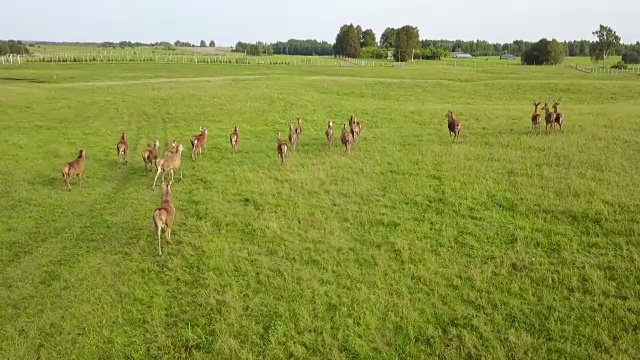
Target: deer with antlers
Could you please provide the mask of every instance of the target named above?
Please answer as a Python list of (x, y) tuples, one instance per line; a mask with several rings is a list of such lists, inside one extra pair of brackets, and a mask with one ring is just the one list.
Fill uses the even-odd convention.
[(448, 110), (446, 116), (448, 120), (448, 128), (450, 135), (453, 134), (453, 140), (451, 141), (457, 141), (462, 126), (460, 121), (454, 118), (454, 114), (452, 110)]
[(558, 112), (558, 107), (562, 98), (553, 101), (553, 105), (552, 105), (554, 112), (555, 116), (554, 119), (554, 123), (558, 125), (560, 130), (561, 131), (562, 131), (562, 127), (565, 117), (566, 116), (562, 113)]
[(534, 111), (531, 117), (532, 127), (532, 131), (533, 133), (537, 127), (538, 131), (539, 135), (541, 132), (541, 116), (538, 112), (539, 105), (543, 102), (537, 102), (533, 101), (532, 104), (534, 107)]
[(551, 112), (549, 108), (548, 101), (545, 101), (543, 109), (545, 111), (545, 115), (546, 131), (549, 132), (549, 125), (551, 128), (551, 132), (555, 132), (555, 113)]

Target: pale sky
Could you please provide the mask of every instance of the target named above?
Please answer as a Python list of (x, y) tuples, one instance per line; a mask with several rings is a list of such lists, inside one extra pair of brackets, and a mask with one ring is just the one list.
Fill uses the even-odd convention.
[(212, 39), (220, 46), (234, 45), (238, 40), (249, 42), (261, 41), (274, 42), (291, 38), (324, 40), (332, 43), (340, 26), (351, 22), (374, 30), (377, 40), (387, 26), (398, 27), (408, 24), (419, 27), (421, 38), (438, 39), (486, 40), (492, 42), (507, 42), (518, 39), (535, 41), (543, 37), (561, 40), (593, 39), (591, 33), (601, 23), (613, 27), (625, 44), (640, 41), (640, 27), (638, 23), (640, 12), (640, 0), (623, 0), (608, 2), (589, 0), (449, 0), (440, 1), (418, 0), (264, 0), (96, 0), (4, 0), (0, 17), (0, 39), (10, 39), (60, 41), (116, 41), (125, 40), (146, 42), (183, 40), (198, 44), (201, 39), (208, 41)]

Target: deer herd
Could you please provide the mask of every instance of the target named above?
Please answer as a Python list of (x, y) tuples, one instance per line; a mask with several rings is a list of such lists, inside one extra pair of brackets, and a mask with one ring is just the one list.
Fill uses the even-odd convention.
[[(158, 242), (158, 253), (162, 256), (161, 234), (164, 229), (166, 240), (171, 244), (171, 231), (176, 211), (173, 204), (171, 187), (174, 182), (174, 173), (179, 170), (182, 179), (181, 159), (184, 146), (173, 139), (170, 146), (161, 157), (159, 153), (159, 140), (155, 139), (152, 144), (142, 152), (142, 157), (145, 174), (154, 171), (149, 168), (152, 164), (156, 170), (152, 188), (155, 189), (158, 178), (162, 173), (161, 184), (162, 193), (160, 206), (154, 210), (152, 218), (156, 231)], [(290, 155), (290, 151), (295, 152), (303, 132), (301, 118), (298, 116), (296, 128), (290, 123), (288, 141), (282, 139), (278, 130), (275, 135), (277, 153), (282, 165)], [(77, 176), (81, 187), (86, 165), (86, 149), (80, 149), (76, 158), (72, 161), (64, 163), (61, 168), (62, 177), (69, 191), (71, 191), (70, 181)], [(345, 153), (350, 153), (353, 144), (357, 143), (360, 137), (362, 129), (362, 122), (358, 120), (356, 116), (350, 115), (347, 123), (343, 123), (340, 138)], [(551, 126), (551, 131), (555, 132), (555, 125), (559, 126), (561, 131), (564, 120), (564, 114), (557, 111), (561, 100), (553, 100), (553, 113), (549, 108), (549, 102), (546, 100), (543, 107), (547, 129)], [(207, 128), (201, 126), (198, 134), (190, 137), (192, 161), (196, 161), (206, 147), (208, 135)], [(449, 136), (453, 135), (452, 141), (457, 143), (462, 127), (462, 123), (454, 117), (453, 111), (449, 110), (446, 115), (448, 124)], [(127, 165), (128, 145), (125, 132), (122, 132), (116, 146), (118, 161), (118, 165)], [(533, 101), (534, 112), (531, 118), (532, 126), (532, 132), (536, 130), (541, 131), (541, 115), (537, 112), (541, 103)], [(232, 154), (237, 153), (240, 136), (237, 123), (229, 137)], [(329, 119), (325, 133), (328, 148), (332, 149), (333, 139), (333, 122)], [(169, 184), (165, 183), (165, 176), (168, 172), (172, 176)]]
[[(545, 111), (545, 117), (546, 129), (548, 133), (551, 126), (551, 132), (555, 132), (555, 125), (559, 126), (560, 131), (562, 131), (562, 126), (564, 121), (565, 115), (562, 113), (558, 112), (558, 107), (560, 103), (561, 98), (557, 100), (553, 100), (553, 113), (549, 108), (549, 101), (545, 101), (542, 109)], [(532, 127), (532, 132), (535, 132), (537, 128), (539, 135), (541, 132), (541, 116), (538, 112), (538, 108), (542, 102), (537, 102), (533, 101), (532, 104), (534, 107), (534, 112), (531, 117)]]

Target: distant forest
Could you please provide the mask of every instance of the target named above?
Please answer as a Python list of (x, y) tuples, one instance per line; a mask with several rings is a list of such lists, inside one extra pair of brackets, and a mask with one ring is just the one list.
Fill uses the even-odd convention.
[[(453, 52), (470, 54), (475, 57), (494, 56), (509, 54), (519, 57), (526, 54), (528, 49), (535, 49), (540, 43), (553, 44), (560, 57), (587, 56), (595, 58), (592, 52), (597, 41), (593, 40), (578, 40), (561, 42), (553, 40), (542, 39), (537, 42), (518, 40), (506, 43), (492, 43), (482, 40), (473, 40), (419, 39), (419, 32), (417, 27), (406, 25), (400, 28), (388, 28), (377, 38), (375, 33), (370, 29), (363, 30), (361, 25), (345, 24), (339, 30), (334, 43), (312, 39), (292, 39), (270, 43), (259, 42), (251, 43), (239, 41), (230, 50), (255, 56), (280, 54), (287, 55), (326, 56), (341, 55), (358, 58), (367, 58), (384, 59), (388, 57), (388, 51), (392, 51), (396, 60), (405, 61), (412, 59), (440, 59), (448, 56)], [(197, 47), (191, 42), (177, 40), (172, 43), (166, 41), (147, 43), (126, 41), (114, 42), (54, 42), (40, 41), (32, 42), (8, 40), (0, 42), (0, 55), (29, 53), (29, 47), (56, 44), (78, 46), (95, 46), (109, 48), (131, 48), (151, 46), (160, 47), (166, 50), (174, 50), (179, 47)], [(633, 44), (616, 43), (606, 55), (622, 55), (627, 63), (635, 62), (640, 52), (640, 41)], [(215, 46), (215, 40), (206, 41), (201, 39), (199, 47)], [(410, 49), (411, 54), (404, 54), (397, 49)]]

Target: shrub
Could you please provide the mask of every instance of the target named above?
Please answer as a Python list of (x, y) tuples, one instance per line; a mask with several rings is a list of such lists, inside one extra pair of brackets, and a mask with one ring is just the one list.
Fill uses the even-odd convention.
[(627, 51), (624, 55), (623, 53), (622, 59), (625, 64), (636, 64), (640, 63), (640, 55), (634, 51)]
[(628, 68), (628, 66), (624, 63), (621, 61), (619, 61), (619, 62), (611, 66), (612, 69), (621, 69), (623, 70)]

